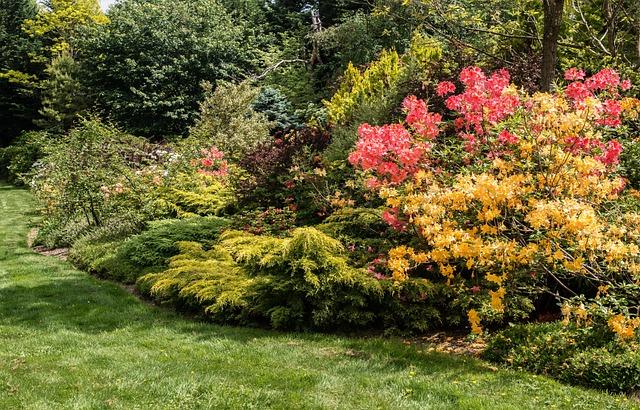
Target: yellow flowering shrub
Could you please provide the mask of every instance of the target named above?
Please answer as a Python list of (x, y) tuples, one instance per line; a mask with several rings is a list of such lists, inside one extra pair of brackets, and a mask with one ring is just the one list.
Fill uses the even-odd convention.
[[(414, 232), (414, 246), (399, 246), (389, 252), (388, 266), (395, 280), (402, 281), (415, 274), (445, 281), (457, 289), (461, 299), (468, 298), (468, 318), (473, 332), (480, 333), (483, 316), (510, 315), (509, 296), (547, 292), (563, 299), (597, 290), (599, 286), (617, 286), (636, 282), (640, 277), (640, 214), (616, 209), (616, 201), (624, 190), (624, 180), (615, 174), (622, 145), (615, 140), (607, 140), (607, 130), (617, 127), (625, 116), (637, 116), (637, 100), (619, 97), (629, 86), (612, 70), (604, 70), (586, 79), (580, 70), (567, 71), (568, 86), (553, 93), (525, 94), (509, 83), (508, 73), (503, 70), (488, 76), (475, 66), (461, 72), (460, 79), (465, 91), (454, 95), (456, 84), (440, 83), (437, 88), (446, 105), (452, 112), (442, 114), (429, 112), (425, 102), (412, 97), (405, 99), (406, 123), (376, 127), (362, 124), (356, 149), (350, 156), (351, 163), (371, 176), (367, 185), (376, 190), (389, 207), (384, 219), (397, 229)], [(451, 144), (461, 146), (464, 153), (457, 164), (446, 160)], [(618, 333), (627, 335), (632, 322), (625, 319), (611, 322), (611, 328)], [(626, 293), (628, 300), (640, 301), (639, 292)], [(573, 317), (586, 321), (586, 314), (573, 309)], [(442, 120), (451, 117), (452, 125)]]

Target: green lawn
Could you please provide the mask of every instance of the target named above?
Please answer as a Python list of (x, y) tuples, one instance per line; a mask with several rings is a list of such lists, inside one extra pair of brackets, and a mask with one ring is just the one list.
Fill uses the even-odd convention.
[(334, 336), (285, 333), (217, 326), (195, 322), (141, 302), (115, 285), (99, 281), (59, 260), (34, 254), (26, 246), (29, 216), (33, 208), (31, 197), (26, 191), (0, 185), (0, 409), (79, 408), (166, 409), (219, 408), (363, 408), (469, 409), (528, 408), (632, 408), (634, 403), (623, 398), (566, 386), (545, 378), (511, 371), (492, 371), (488, 365), (472, 359), (422, 352), (394, 340), (372, 339), (367, 340)]

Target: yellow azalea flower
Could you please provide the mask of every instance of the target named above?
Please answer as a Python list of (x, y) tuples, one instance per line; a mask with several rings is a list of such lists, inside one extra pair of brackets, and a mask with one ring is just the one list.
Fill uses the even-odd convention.
[(468, 313), (468, 319), (471, 329), (472, 333), (477, 334), (479, 334), (478, 335), (482, 333), (482, 328), (480, 325), (480, 318), (476, 310), (475, 309), (471, 309)]
[(491, 305), (494, 310), (498, 312), (503, 312), (504, 310), (503, 299), (506, 293), (506, 290), (502, 287), (501, 287), (496, 291), (489, 291), (489, 292), (491, 299)]

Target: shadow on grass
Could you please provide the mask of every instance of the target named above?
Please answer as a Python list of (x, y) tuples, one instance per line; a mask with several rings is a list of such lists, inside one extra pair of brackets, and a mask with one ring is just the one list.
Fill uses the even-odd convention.
[(329, 354), (333, 360), (356, 360), (373, 361), (378, 366), (395, 370), (417, 367), (424, 373), (450, 372), (471, 374), (486, 372), (488, 367), (481, 362), (466, 358), (434, 353), (422, 353), (395, 340), (376, 338), (349, 338), (332, 335), (312, 333), (286, 333), (268, 330), (216, 325), (182, 317), (176, 313), (169, 312), (161, 308), (148, 306), (116, 285), (85, 276), (79, 276), (71, 270), (72, 276), (51, 277), (32, 286), (14, 285), (0, 288), (0, 324), (49, 332), (65, 330), (95, 335), (127, 328), (136, 332), (164, 329), (186, 338), (186, 343), (203, 342), (214, 339), (224, 339), (237, 344), (255, 343), (258, 339), (265, 339), (265, 343), (286, 349), (304, 348), (314, 351), (329, 348)]

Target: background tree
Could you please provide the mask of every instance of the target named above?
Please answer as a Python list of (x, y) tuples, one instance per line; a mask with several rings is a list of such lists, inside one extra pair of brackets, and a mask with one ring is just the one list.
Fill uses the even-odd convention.
[(109, 12), (110, 24), (98, 27), (83, 43), (79, 59), (89, 74), (88, 83), (96, 97), (98, 106), (130, 131), (147, 136), (160, 136), (185, 133), (196, 117), (203, 92), (200, 85), (204, 80), (213, 83), (219, 80), (241, 80), (257, 70), (264, 58), (264, 51), (259, 50), (261, 32), (239, 16), (235, 16), (216, 0), (161, 0), (153, 1), (125, 0), (111, 7)]
[(0, 141), (0, 145), (6, 145), (23, 130), (31, 128), (33, 119), (37, 116), (38, 102), (38, 95), (34, 81), (43, 67), (31, 61), (30, 55), (37, 53), (39, 48), (39, 42), (26, 35), (22, 29), (23, 21), (35, 17), (37, 10), (35, 0), (0, 0)]
[(37, 53), (32, 53), (31, 58), (33, 62), (47, 65), (37, 83), (41, 97), (40, 117), (35, 120), (35, 124), (53, 131), (64, 131), (69, 129), (78, 115), (87, 105), (87, 99), (81, 85), (81, 71), (74, 58), (77, 47), (78, 38), (84, 36), (88, 27), (107, 23), (108, 20), (101, 10), (97, 0), (48, 0), (43, 2), (36, 15), (23, 21), (24, 32), (44, 45)]
[(564, 42), (571, 42), (581, 46), (568, 49), (561, 49), (560, 62), (563, 67), (579, 66), (593, 72), (604, 66), (611, 66), (630, 78), (634, 84), (638, 84), (640, 63), (640, 2), (629, 0), (572, 0), (568, 2), (565, 28), (563, 32)]
[[(24, 31), (34, 37), (44, 38), (47, 43), (50, 55), (55, 55), (62, 52), (72, 52), (74, 44), (85, 26), (93, 24), (105, 24), (108, 20), (101, 10), (98, 0), (45, 0), (35, 17), (24, 22)], [(46, 58), (51, 56), (40, 56), (40, 58)]]
[(45, 70), (46, 78), (41, 84), (42, 106), (39, 112), (42, 117), (35, 121), (40, 127), (59, 132), (70, 129), (79, 115), (88, 107), (89, 101), (81, 80), (81, 68), (69, 52), (64, 52), (54, 58)]

